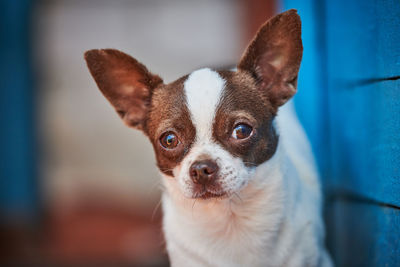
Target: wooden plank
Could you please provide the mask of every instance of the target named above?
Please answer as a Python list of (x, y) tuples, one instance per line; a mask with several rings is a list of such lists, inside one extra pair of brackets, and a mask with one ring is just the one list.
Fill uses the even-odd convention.
[(339, 83), (351, 83), (366, 79), (391, 77), (400, 75), (400, 28), (400, 2), (395, 0), (379, 0), (351, 1), (339, 0), (337, 1), (326, 1), (325, 7), (326, 21), (326, 43), (328, 51), (328, 72), (336, 86), (343, 86)]
[(330, 186), (338, 190), (350, 191), (389, 204), (400, 206), (400, 94), (400, 80), (377, 83), (353, 89), (338, 89), (332, 92), (330, 99), (331, 110), (330, 114), (331, 158), (331, 177)]
[(34, 134), (35, 130), (34, 119), (34, 104), (30, 55), (30, 17), (31, 5), (29, 1), (21, 0), (13, 1), (0, 1), (0, 121), (0, 208), (1, 222), (18, 222), (22, 224), (31, 222), (37, 219), (39, 206), (38, 187), (36, 179), (36, 162)]
[(400, 5), (400, 1), (396, 0), (380, 0), (376, 5), (376, 15), (379, 21), (378, 26), (378, 32), (375, 37), (378, 43), (378, 49), (379, 53), (377, 56), (377, 60), (378, 70), (381, 77), (392, 77), (400, 75)]
[(372, 1), (352, 2), (339, 0), (326, 3), (327, 73), (328, 104), (329, 114), (329, 155), (331, 164), (328, 185), (335, 190), (341, 190), (350, 191), (384, 203), (400, 206), (400, 149), (400, 79), (386, 80), (379, 78), (400, 75), (400, 42), (395, 43), (400, 37), (400, 3), (396, 1)]
[(329, 211), (330, 217), (330, 222), (327, 229), (328, 235), (329, 245), (332, 249), (332, 255), (335, 260), (336, 266), (358, 266), (362, 267), (375, 266), (400, 266), (400, 210), (396, 209), (362, 203), (342, 201), (339, 200), (331, 204)]

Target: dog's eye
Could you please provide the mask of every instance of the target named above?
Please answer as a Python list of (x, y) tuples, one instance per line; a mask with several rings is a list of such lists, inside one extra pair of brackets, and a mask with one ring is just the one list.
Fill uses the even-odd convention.
[(172, 132), (167, 132), (163, 134), (160, 139), (160, 142), (163, 147), (167, 149), (171, 149), (175, 148), (179, 144), (179, 140), (177, 136)]
[(239, 124), (234, 127), (236, 128), (234, 128), (231, 136), (235, 139), (243, 139), (247, 138), (251, 135), (253, 131), (252, 127), (246, 124)]

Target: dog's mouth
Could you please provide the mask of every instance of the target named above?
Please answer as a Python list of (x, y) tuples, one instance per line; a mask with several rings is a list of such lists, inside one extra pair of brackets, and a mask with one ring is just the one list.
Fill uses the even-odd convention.
[(206, 192), (199, 197), (199, 198), (204, 199), (219, 198), (223, 198), (227, 196), (228, 195), (224, 192), (218, 193), (214, 193), (206, 191)]
[(203, 199), (222, 198), (223, 198), (227, 197), (227, 193), (221, 190), (216, 191), (208, 189), (207, 187), (203, 186), (200, 190), (196, 190), (194, 193), (194, 197), (192, 198)]

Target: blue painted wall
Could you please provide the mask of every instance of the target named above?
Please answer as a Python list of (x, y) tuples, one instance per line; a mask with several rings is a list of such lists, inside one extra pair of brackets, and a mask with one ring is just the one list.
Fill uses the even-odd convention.
[(35, 162), (36, 158), (34, 152), (34, 99), (31, 70), (30, 51), (30, 18), (31, 0), (0, 0), (0, 129), (0, 223), (13, 223), (28, 224), (35, 220), (38, 210), (38, 201)]
[(302, 18), (303, 27), (304, 56), (299, 79), (299, 92), (295, 99), (296, 107), (300, 118), (312, 142), (319, 166), (326, 198), (326, 216), (328, 228), (328, 242), (335, 260), (338, 266), (400, 266), (400, 1), (390, 0), (336, 1), (283, 0), (283, 9), (296, 8)]

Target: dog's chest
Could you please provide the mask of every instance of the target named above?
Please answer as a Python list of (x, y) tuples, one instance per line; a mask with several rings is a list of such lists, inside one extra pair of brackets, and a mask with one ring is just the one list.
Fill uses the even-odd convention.
[(273, 251), (270, 246), (276, 238), (277, 230), (282, 220), (279, 204), (266, 207), (254, 201), (253, 205), (247, 205), (246, 209), (239, 207), (233, 202), (230, 207), (220, 203), (209, 203), (208, 207), (202, 206), (198, 203), (194, 205), (189, 213), (177, 212), (174, 206), (170, 206), (170, 202), (164, 198), (164, 229), (169, 255), (174, 266), (189, 266), (188, 263), (192, 266), (250, 266), (264, 266), (267, 259), (272, 257), (269, 253)]

